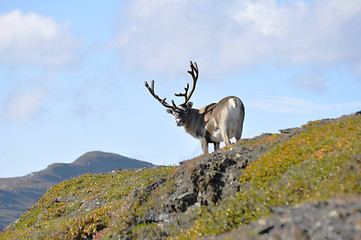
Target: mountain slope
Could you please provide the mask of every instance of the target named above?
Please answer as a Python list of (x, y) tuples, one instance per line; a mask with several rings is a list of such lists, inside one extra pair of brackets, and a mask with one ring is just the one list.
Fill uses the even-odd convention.
[[(136, 170), (122, 170), (104, 174), (88, 174), (60, 183), (50, 190), (27, 212), (15, 223), (0, 234), (0, 239), (34, 238), (39, 239), (160, 239), (190, 239), (218, 235), (218, 239), (237, 239), (239, 232), (229, 233), (238, 228), (247, 240), (270, 237), (282, 229), (282, 220), (296, 225), (296, 231), (288, 234), (289, 238), (300, 236), (306, 239), (316, 237), (340, 238), (346, 233), (351, 233), (350, 239), (360, 233), (361, 207), (357, 202), (361, 195), (361, 115), (352, 115), (334, 119), (329, 119), (311, 122), (299, 128), (282, 130), (280, 134), (266, 134), (250, 139), (244, 139), (230, 147), (209, 155), (205, 155), (183, 162), (178, 166), (161, 166)], [(322, 229), (329, 229), (325, 223), (337, 230), (324, 233), (330, 235), (319, 235), (312, 227), (318, 226)], [(293, 221), (292, 213), (296, 214), (295, 219), (315, 219), (315, 224), (300, 224), (297, 220)], [(324, 209), (322, 204), (326, 201), (331, 209)], [(350, 228), (346, 221), (354, 223), (350, 232)], [(332, 216), (332, 221), (321, 221)], [(357, 199), (349, 204), (347, 199)], [(228, 231), (229, 235), (219, 235)]]
[(12, 223), (24, 212), (35, 203), (46, 192), (48, 188), (67, 179), (87, 173), (102, 173), (120, 169), (130, 169), (154, 166), (149, 163), (128, 158), (115, 154), (95, 151), (93, 152), (89, 152), (83, 155), (70, 164), (58, 163), (53, 164), (41, 171), (32, 173), (23, 177), (9, 178), (4, 178), (0, 179), (0, 230)]

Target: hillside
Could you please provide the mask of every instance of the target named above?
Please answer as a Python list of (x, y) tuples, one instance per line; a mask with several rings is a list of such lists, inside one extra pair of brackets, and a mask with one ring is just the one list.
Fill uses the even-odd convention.
[(245, 239), (352, 239), (361, 233), (361, 208), (360, 204), (361, 188), (361, 116), (353, 114), (336, 119), (328, 119), (310, 122), (299, 128), (281, 130), (281, 134), (263, 134), (252, 139), (244, 139), (230, 147), (209, 155), (205, 155), (183, 162), (178, 166), (161, 166), (131, 170), (121, 170), (103, 174), (86, 174), (61, 183), (52, 188), (27, 212), (15, 223), (0, 234), (0, 239), (83, 239), (193, 239), (216, 235), (218, 239), (237, 239), (240, 235)]
[(116, 154), (95, 151), (93, 152), (89, 152), (83, 155), (70, 164), (60, 163), (56, 163), (49, 166), (45, 169), (41, 171), (32, 173), (23, 177), (7, 178), (0, 178), (0, 230), (1, 230), (13, 222), (30, 207), (37, 202), (39, 198), (43, 196), (47, 189), (65, 180), (87, 173), (102, 173), (120, 169), (130, 169), (153, 166), (152, 164), (124, 157), (120, 155)]

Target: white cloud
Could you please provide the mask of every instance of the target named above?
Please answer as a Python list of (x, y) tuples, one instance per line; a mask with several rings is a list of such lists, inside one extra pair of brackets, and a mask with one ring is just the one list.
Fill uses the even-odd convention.
[(73, 53), (79, 42), (79, 40), (73, 37), (70, 33), (67, 24), (60, 25), (54, 18), (44, 16), (31, 12), (26, 14), (19, 10), (14, 10), (10, 12), (0, 15), (0, 63), (25, 63), (40, 64), (50, 66), (62, 66), (71, 60), (73, 56)]
[(360, 69), (361, 55), (361, 49), (358, 42), (361, 37), (361, 2), (357, 0), (350, 0), (346, 2), (339, 0), (290, 1), (281, 4), (274, 0), (195, 1), (186, 0), (176, 1), (151, 0), (138, 0), (130, 2), (128, 7), (121, 12), (118, 26), (119, 34), (112, 44), (118, 47), (125, 63), (130, 67), (136, 69), (141, 65), (151, 72), (173, 72), (184, 72), (184, 68), (189, 60), (195, 60), (202, 64), (202, 72), (210, 74), (222, 73), (260, 63), (271, 62), (286, 64), (322, 65), (335, 64), (343, 64), (355, 70)]
[(4, 98), (6, 102), (3, 113), (5, 118), (12, 121), (14, 120), (25, 121), (37, 115), (39, 112), (43, 103), (48, 95), (46, 86), (60, 70), (66, 67), (70, 67), (79, 60), (76, 51), (80, 41), (70, 33), (68, 24), (61, 24), (51, 17), (40, 15), (34, 12), (24, 13), (20, 10), (13, 10), (13, 11), (0, 15), (0, 64), (9, 65), (10, 68), (3, 69), (9, 73), (9, 79), (2, 80), (9, 85), (9, 93)]
[(6, 118), (9, 120), (25, 121), (32, 117), (38, 112), (41, 105), (41, 103), (46, 94), (44, 90), (45, 89), (38, 89), (38, 90), (31, 92), (22, 93), (18, 92), (14, 94), (12, 94), (8, 100), (7, 106), (5, 114)]

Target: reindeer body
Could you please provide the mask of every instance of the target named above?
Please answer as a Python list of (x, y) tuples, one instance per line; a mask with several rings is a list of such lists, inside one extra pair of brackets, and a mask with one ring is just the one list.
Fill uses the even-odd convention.
[(181, 96), (185, 97), (185, 102), (177, 106), (172, 99), (172, 105), (167, 104), (164, 97), (162, 101), (154, 92), (154, 80), (150, 88), (147, 82), (145, 84), (150, 92), (161, 104), (167, 108), (167, 112), (175, 116), (175, 122), (177, 126), (183, 126), (186, 132), (200, 140), (203, 152), (204, 154), (208, 153), (208, 143), (214, 143), (214, 150), (219, 150), (220, 142), (224, 142), (227, 146), (231, 144), (230, 140), (234, 137), (237, 141), (241, 138), (245, 113), (245, 109), (241, 100), (237, 97), (231, 96), (224, 98), (217, 103), (213, 103), (201, 108), (192, 108), (192, 102), (188, 102), (195, 89), (196, 83), (198, 77), (198, 67), (191, 62), (191, 71), (189, 71), (193, 78), (193, 86), (189, 95), (188, 93), (189, 83), (185, 89), (185, 93), (175, 94), (177, 97)]
[(237, 141), (241, 138), (245, 111), (243, 103), (239, 98), (232, 96), (223, 98), (219, 103), (213, 103), (199, 109), (190, 109), (187, 120), (184, 120), (184, 128), (187, 133), (200, 140), (202, 147), (203, 153), (208, 153), (208, 143), (214, 143), (214, 150), (218, 150), (220, 142), (225, 142), (226, 146), (230, 144), (230, 141), (234, 136)]

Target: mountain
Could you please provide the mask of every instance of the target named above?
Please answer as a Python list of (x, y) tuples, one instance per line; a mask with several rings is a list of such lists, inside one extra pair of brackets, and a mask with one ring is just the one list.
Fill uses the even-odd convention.
[(104, 173), (119, 169), (133, 169), (154, 166), (150, 163), (149, 163), (125, 157), (117, 154), (95, 151), (93, 152), (89, 152), (83, 155), (70, 164), (60, 163), (51, 164), (45, 169), (41, 171), (32, 173), (23, 177), (5, 178), (0, 178), (0, 230), (1, 230), (13, 222), (24, 212), (30, 207), (51, 187), (65, 180), (87, 173)]
[(327, 119), (309, 122), (301, 127), (281, 130), (279, 134), (265, 134), (249, 139), (242, 139), (238, 142), (211, 154), (205, 154), (182, 162), (177, 166), (157, 166), (143, 169), (113, 171), (105, 174), (86, 174), (61, 183), (48, 190), (45, 195), (13, 224), (0, 233), (0, 239), (158, 239), (347, 239), (359, 239), (361, 230), (361, 114), (353, 114), (334, 119)]

